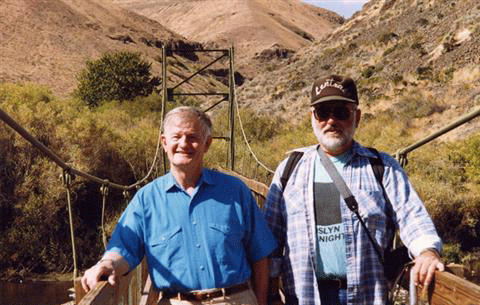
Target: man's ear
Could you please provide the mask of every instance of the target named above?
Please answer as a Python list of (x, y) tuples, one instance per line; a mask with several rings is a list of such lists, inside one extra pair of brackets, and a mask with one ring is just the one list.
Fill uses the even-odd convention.
[(205, 152), (209, 150), (207, 149), (209, 149), (212, 142), (212, 137), (213, 136), (209, 135), (206, 141), (205, 148)]
[(166, 152), (166, 138), (165, 134), (161, 134), (161, 140), (162, 146), (165, 152)]
[(361, 111), (358, 107), (355, 111), (355, 127), (356, 129), (359, 125), (359, 124), (361, 117)]

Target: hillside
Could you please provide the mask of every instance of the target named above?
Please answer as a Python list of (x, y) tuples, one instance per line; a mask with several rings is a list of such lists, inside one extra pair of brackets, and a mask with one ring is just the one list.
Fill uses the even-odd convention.
[(157, 59), (161, 58), (161, 45), (199, 45), (175, 33), (159, 23), (104, 1), (82, 0), (43, 0), (39, 1), (21, 0), (1, 0), (0, 5), (0, 64), (0, 82), (31, 82), (46, 85), (58, 96), (65, 96), (71, 93), (76, 84), (76, 76), (85, 66), (86, 60), (99, 58), (104, 52), (118, 50), (140, 52), (147, 61), (152, 63), (153, 74), (160, 75), (161, 65)]
[(285, 57), (289, 56), (299, 49), (309, 45), (314, 41), (324, 37), (344, 22), (343, 18), (333, 12), (303, 3), (298, 0), (211, 0), (189, 1), (167, 0), (109, 0), (114, 3), (155, 20), (176, 32), (191, 40), (198, 41), (206, 45), (224, 47), (235, 46), (236, 54), (236, 68), (248, 77), (252, 77), (259, 72), (258, 66), (265, 67), (265, 61), (277, 57)]
[[(245, 107), (255, 107), (257, 111), (268, 115), (279, 114), (292, 123), (297, 123), (305, 119), (311, 85), (315, 78), (332, 73), (348, 74), (359, 82), (360, 106), (365, 114), (374, 114), (384, 111), (404, 112), (409, 110), (409, 126), (418, 132), (416, 138), (427, 135), (480, 105), (480, 24), (480, 5), (467, 0), (424, 1), (412, 0), (372, 0), (365, 5), (362, 11), (357, 13), (325, 39), (316, 41), (312, 45), (301, 50), (279, 69), (259, 75), (238, 89), (238, 100)], [(443, 137), (443, 139), (463, 137), (479, 131), (480, 120), (477, 119)]]

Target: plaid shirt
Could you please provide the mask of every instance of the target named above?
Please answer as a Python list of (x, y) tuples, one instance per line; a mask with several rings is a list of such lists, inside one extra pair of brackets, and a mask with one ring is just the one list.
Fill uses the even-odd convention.
[[(293, 171), (284, 191), (281, 186), (280, 179), (286, 165), (286, 159), (277, 168), (264, 205), (265, 217), (280, 245), (285, 247), (280, 259), (272, 259), (272, 272), (275, 273), (275, 265), (280, 266), (286, 294), (297, 298), (300, 305), (320, 304), (317, 281), (314, 269), (314, 258), (316, 257), (313, 188), (313, 169), (317, 146), (302, 148), (304, 155)], [(437, 234), (434, 226), (423, 204), (407, 178), (406, 174), (397, 161), (385, 153), (380, 153), (384, 166), (383, 185), (392, 204), (392, 219), (400, 231), (400, 237), (414, 257), (427, 248), (435, 248), (440, 251), (442, 243)], [(341, 200), (342, 221), (345, 227), (346, 260), (347, 266), (347, 304), (356, 305), (387, 304), (387, 281), (383, 274), (383, 268), (372, 245), (358, 219), (348, 208), (343, 200)], [(352, 149), (352, 156), (344, 168), (341, 174), (358, 202), (360, 215), (366, 223), (369, 231), (379, 244), (382, 251), (386, 248), (394, 232), (387, 230), (386, 204), (381, 187), (377, 182), (369, 158), (377, 157), (366, 148), (355, 142)]]

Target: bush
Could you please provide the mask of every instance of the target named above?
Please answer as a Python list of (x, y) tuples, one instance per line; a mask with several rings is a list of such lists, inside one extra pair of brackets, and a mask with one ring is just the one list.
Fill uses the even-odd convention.
[(479, 154), (480, 146), (480, 136), (476, 135), (466, 140), (462, 146), (460, 147), (459, 152), (455, 157), (459, 160), (463, 161), (464, 169), (466, 177), (474, 183), (478, 185), (480, 182), (480, 158)]
[(443, 248), (442, 254), (442, 258), (448, 263), (454, 263), (458, 264), (461, 263), (461, 257), (462, 255), (459, 244), (445, 244)]
[(389, 33), (384, 33), (379, 37), (379, 41), (384, 44), (388, 44), (390, 42), (395, 41), (399, 39), (399, 35), (395, 33), (391, 32), (387, 32)]
[(428, 66), (425, 67), (421, 66), (416, 68), (416, 73), (419, 80), (431, 79), (433, 70), (432, 67)]
[(362, 76), (365, 78), (369, 78), (375, 73), (376, 69), (376, 67), (371, 65), (370, 65), (362, 71)]
[[(43, 86), (0, 84), (0, 107), (31, 134), (54, 152), (65, 162), (77, 169), (118, 184), (129, 185), (146, 175), (152, 164), (158, 138), (160, 113), (159, 98), (154, 95), (144, 98), (139, 97), (137, 103), (121, 103), (116, 101), (105, 103), (94, 112), (88, 111), (86, 105), (70, 100), (57, 100)], [(0, 277), (9, 276), (10, 272), (21, 272), (27, 276), (35, 273), (72, 271), (72, 251), (65, 186), (59, 178), (62, 169), (0, 121), (0, 233)], [(78, 267), (83, 269), (92, 265), (103, 252), (100, 229), (102, 202), (100, 184), (78, 177), (72, 181), (72, 205)], [(117, 214), (125, 208), (125, 198), (121, 190), (111, 188), (107, 200), (105, 219), (107, 224), (115, 221)], [(152, 178), (160, 174), (161, 166), (154, 167)]]
[(82, 71), (78, 77), (78, 86), (74, 93), (88, 105), (92, 107), (97, 106), (102, 100), (131, 100), (138, 96), (149, 96), (160, 83), (159, 78), (155, 77), (151, 77), (151, 65), (140, 58), (140, 53), (123, 52), (107, 53), (100, 59), (93, 61), (87, 61), (86, 68)]

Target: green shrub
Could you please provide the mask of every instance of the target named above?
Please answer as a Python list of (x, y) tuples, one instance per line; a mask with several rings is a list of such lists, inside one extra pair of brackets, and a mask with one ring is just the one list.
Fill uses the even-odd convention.
[(424, 18), (419, 18), (416, 23), (420, 25), (421, 26), (427, 26), (429, 23), (428, 19)]
[(446, 263), (454, 263), (458, 264), (461, 263), (461, 257), (462, 255), (459, 244), (445, 244), (441, 253), (442, 257)]
[(88, 105), (92, 107), (98, 105), (101, 101), (108, 100), (131, 100), (138, 96), (149, 96), (160, 83), (159, 78), (155, 77), (151, 77), (151, 65), (140, 58), (140, 53), (122, 52), (104, 54), (99, 60), (87, 61), (86, 68), (82, 71), (78, 77), (78, 86), (74, 93)]
[(435, 113), (439, 113), (443, 112), (446, 106), (437, 103), (430, 98), (426, 98), (420, 95), (413, 94), (403, 97), (400, 102), (394, 103), (393, 107), (398, 114), (406, 118), (418, 118), (427, 117)]
[(386, 49), (385, 50), (382, 55), (382, 56), (386, 56), (391, 53), (392, 53), (397, 49), (398, 45), (395, 45), (391, 47)]
[(418, 79), (423, 80), (427, 79), (431, 79), (432, 77), (433, 70), (432, 67), (426, 66), (421, 66), (416, 68), (416, 72)]
[(480, 150), (480, 135), (474, 135), (465, 141), (464, 144), (457, 148), (456, 154), (452, 154), (452, 160), (461, 164), (464, 170), (465, 176), (471, 182), (476, 184), (480, 184), (480, 154), (478, 153)]
[(414, 50), (418, 50), (418, 51), (420, 55), (420, 56), (424, 56), (424, 55), (428, 54), (426, 50), (424, 49), (423, 45), (419, 42), (415, 42), (411, 45), (411, 49)]
[[(160, 127), (159, 98), (154, 95), (144, 98), (139, 98), (138, 103), (125, 103), (115, 102), (105, 103), (94, 112), (88, 110), (85, 105), (72, 100), (56, 100), (45, 88), (29, 84), (23, 85), (0, 84), (0, 107), (31, 134), (58, 155), (61, 159), (77, 169), (118, 184), (128, 185), (144, 177), (152, 165)], [(2, 220), (0, 226), (0, 275), (6, 271), (15, 272), (23, 271), (26, 275), (33, 273), (72, 271), (72, 253), (65, 186), (59, 177), (63, 170), (6, 125), (0, 122), (0, 216)], [(100, 226), (102, 201), (99, 184), (77, 176), (72, 183), (72, 200), (78, 267), (82, 269), (93, 264), (97, 260), (103, 249)], [(118, 214), (125, 206), (125, 198), (120, 190), (110, 189), (107, 201), (106, 222), (115, 221)], [(152, 179), (162, 173), (161, 156), (157, 159), (158, 165), (153, 168)]]
[(447, 144), (428, 143), (429, 147), (420, 148), (411, 155), (407, 170), (414, 185), (421, 197), (425, 199), (427, 208), (431, 214), (440, 235), (446, 243), (458, 243), (462, 251), (469, 251), (480, 246), (480, 187), (475, 172), (469, 172), (469, 166), (475, 167), (477, 140), (479, 136), (474, 136), (464, 141), (459, 141)]
[(404, 79), (402, 75), (395, 73), (392, 77), (392, 81), (394, 85), (397, 85), (401, 83), (404, 83)]
[(375, 73), (376, 69), (376, 67), (372, 65), (369, 66), (362, 71), (362, 76), (365, 78), (369, 78)]
[(398, 34), (397, 34), (393, 32), (386, 32), (388, 33), (384, 33), (379, 37), (379, 41), (384, 44), (387, 44), (392, 41), (398, 40), (399, 37)]
[(331, 66), (330, 64), (325, 64), (321, 66), (321, 69), (324, 70), (328, 70), (332, 67)]

